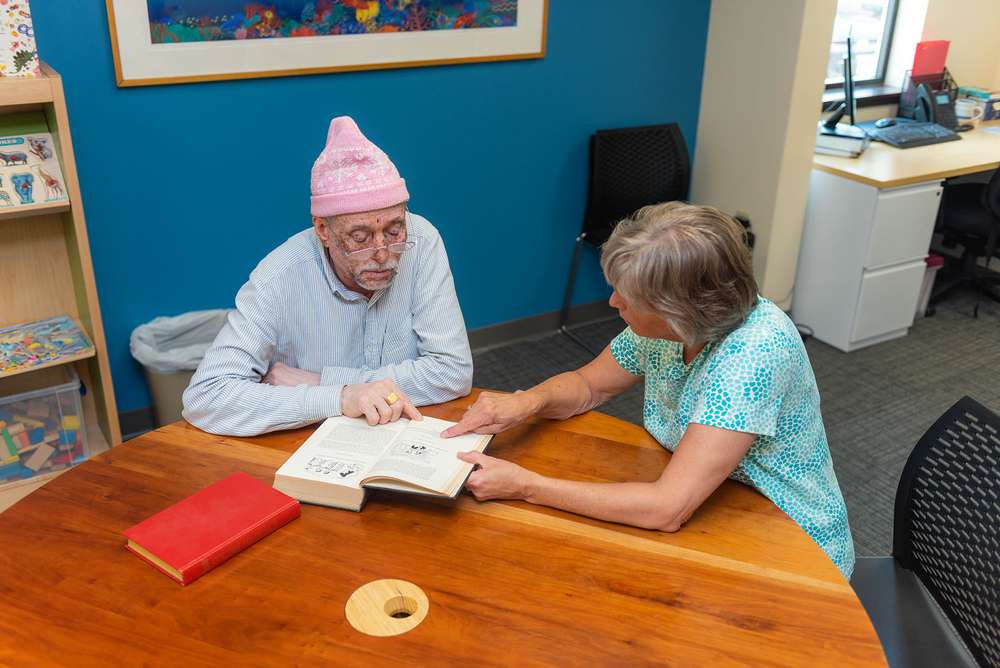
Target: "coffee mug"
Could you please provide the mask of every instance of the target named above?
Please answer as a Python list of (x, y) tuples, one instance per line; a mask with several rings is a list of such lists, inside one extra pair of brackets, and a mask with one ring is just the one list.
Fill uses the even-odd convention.
[(957, 118), (960, 123), (966, 123), (977, 124), (982, 118), (984, 113), (984, 109), (983, 105), (975, 100), (966, 98), (955, 101), (955, 111)]

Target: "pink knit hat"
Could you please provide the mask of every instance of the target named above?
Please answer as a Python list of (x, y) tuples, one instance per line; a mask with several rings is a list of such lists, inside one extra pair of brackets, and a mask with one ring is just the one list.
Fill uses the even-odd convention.
[(409, 195), (404, 181), (387, 155), (364, 136), (353, 119), (347, 116), (333, 118), (330, 124), (326, 146), (313, 165), (311, 179), (311, 215), (324, 217), (382, 209), (408, 201)]

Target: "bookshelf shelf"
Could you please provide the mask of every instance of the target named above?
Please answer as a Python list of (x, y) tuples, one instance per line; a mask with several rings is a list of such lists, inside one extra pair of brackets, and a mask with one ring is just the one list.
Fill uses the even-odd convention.
[(55, 101), (53, 81), (57, 83), (59, 90), (59, 97), (62, 97), (61, 81), (56, 73), (47, 65), (42, 67), (42, 74), (38, 77), (0, 77), (0, 99), (3, 107), (14, 107), (34, 105), (44, 105)]
[(64, 201), (45, 203), (7, 208), (0, 209), (0, 221), (8, 220), (48, 214), (62, 213), (70, 211), (71, 207), (71, 203)]
[[(47, 319), (55, 315), (68, 315), (90, 339), (93, 350), (45, 364), (0, 374), (0, 381), (10, 376), (71, 363), (86, 390), (81, 401), (90, 453), (99, 452), (120, 443), (121, 437), (102, 320), (100, 311), (61, 76), (46, 64), (42, 62), (42, 75), (36, 78), (0, 78), (0, 136), (35, 133), (51, 133), (53, 148), (59, 160), (68, 200), (0, 210), (0, 328)], [(47, 478), (40, 476), (0, 486), (0, 510), (45, 482)]]
[(2, 379), (22, 374), (71, 363), (91, 358), (96, 355), (96, 351), (92, 347), (89, 351), (51, 361), (51, 362), (23, 368), (7, 372), (0, 372), (0, 379)]

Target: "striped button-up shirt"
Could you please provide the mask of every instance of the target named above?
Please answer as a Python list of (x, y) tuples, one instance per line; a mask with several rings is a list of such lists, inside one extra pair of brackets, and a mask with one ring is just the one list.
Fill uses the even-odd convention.
[[(435, 228), (422, 216), (406, 213), (408, 237), (416, 245), (402, 254), (396, 277), (388, 288), (375, 292), (370, 300), (344, 286), (336, 275), (312, 227), (293, 236), (262, 260), (236, 296), (236, 307), (197, 370), (183, 396), (183, 416), (195, 426), (212, 433), (245, 436), (306, 425), (341, 413), (341, 392), (345, 385), (391, 378), (415, 405), (437, 404), (469, 393), (473, 372), (470, 347), (443, 241)], [(278, 363), (322, 374), (319, 386), (273, 386), (260, 382), (271, 366)]]

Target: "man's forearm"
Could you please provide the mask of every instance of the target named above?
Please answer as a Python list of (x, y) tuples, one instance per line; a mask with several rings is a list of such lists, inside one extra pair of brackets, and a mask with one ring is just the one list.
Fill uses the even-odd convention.
[(472, 361), (457, 356), (429, 355), (425, 354), (415, 360), (405, 360), (399, 363), (385, 366), (378, 369), (356, 369), (344, 367), (327, 367), (322, 370), (322, 381), (323, 385), (336, 383), (347, 384), (364, 383), (386, 379), (393, 379), (414, 405), (420, 406), (441, 403), (468, 394), (471, 388), (472, 374)]
[(194, 425), (207, 432), (234, 436), (252, 436), (276, 430), (301, 427), (340, 413), (340, 396), (343, 386), (274, 386), (239, 378), (217, 376), (202, 379), (196, 378), (183, 394), (183, 416)]

